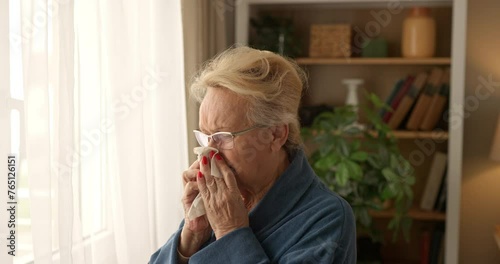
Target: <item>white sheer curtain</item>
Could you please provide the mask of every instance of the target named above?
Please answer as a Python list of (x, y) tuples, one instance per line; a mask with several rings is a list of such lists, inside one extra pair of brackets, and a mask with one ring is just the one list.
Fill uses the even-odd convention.
[[(181, 174), (188, 164), (182, 30), (180, 0), (104, 0), (22, 0), (20, 5), (21, 21), (19, 35), (10, 34), (10, 49), (14, 46), (22, 50), (22, 70), (24, 94), (24, 107), (21, 111), (25, 137), (19, 151), (20, 159), (27, 164), (26, 174), (28, 179), (30, 235), (34, 263), (146, 263), (151, 254), (164, 243), (176, 228), (183, 215), (180, 200), (182, 191)], [(1, 257), (2, 263), (12, 262), (9, 257)], [(13, 263), (23, 263), (14, 256)]]
[[(190, 0), (188, 1), (182, 1), (182, 7), (184, 46), (185, 50), (190, 51), (185, 53), (185, 61), (186, 85), (190, 84), (192, 76), (194, 76), (203, 63), (226, 49), (233, 44), (232, 39), (228, 38), (229, 31), (228, 29), (232, 22), (235, 4), (234, 0), (216, 0), (212, 1), (200, 0)], [(198, 128), (198, 114), (199, 108), (197, 103), (193, 100), (188, 100), (187, 109), (188, 131)], [(198, 144), (193, 136), (188, 142), (191, 149), (198, 145)], [(190, 162), (195, 161), (195, 156), (190, 156)]]

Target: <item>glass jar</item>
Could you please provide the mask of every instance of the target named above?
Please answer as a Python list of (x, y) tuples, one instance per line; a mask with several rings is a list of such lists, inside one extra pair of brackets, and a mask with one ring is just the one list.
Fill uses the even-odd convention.
[(413, 7), (403, 22), (402, 43), (402, 56), (409, 58), (419, 58), (432, 57), (435, 55), (436, 43), (436, 24), (434, 19), (430, 15), (430, 9), (423, 7)]

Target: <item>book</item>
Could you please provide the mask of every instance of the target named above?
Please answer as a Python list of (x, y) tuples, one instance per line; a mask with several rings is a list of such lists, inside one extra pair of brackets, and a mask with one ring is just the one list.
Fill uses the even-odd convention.
[(432, 101), (432, 98), (439, 88), (441, 83), (443, 72), (441, 68), (436, 67), (432, 69), (430, 74), (421, 94), (420, 95), (417, 100), (414, 108), (405, 127), (409, 130), (417, 130), (425, 116), (427, 110)]
[(433, 210), (436, 200), (440, 185), (442, 181), (446, 167), (447, 163), (447, 154), (440, 152), (436, 152), (433, 159), (422, 197), (421, 196), (420, 208), (424, 210)]
[(412, 107), (416, 99), (419, 95), (423, 87), (426, 82), (428, 75), (426, 72), (420, 72), (415, 78), (408, 91), (401, 101), (401, 102), (397, 108), (394, 112), (388, 123), (389, 127), (392, 129), (397, 129), (400, 125), (404, 118)]
[[(401, 79), (396, 82), (392, 91), (386, 101), (386, 105), (391, 106), (392, 101), (402, 87), (406, 79), (406, 78), (402, 79)], [(381, 109), (379, 114), (382, 119), (387, 111), (385, 109)]]
[(420, 243), (420, 263), (423, 264), (429, 264), (430, 248), (430, 244), (431, 236), (429, 231), (425, 231), (421, 234)]
[(433, 130), (441, 118), (448, 100), (449, 96), (450, 86), (449, 88), (450, 78), (450, 67), (444, 70), (441, 81), (441, 85), (437, 93), (433, 96), (432, 101), (422, 122), (420, 125), (420, 130), (427, 131)]
[(390, 107), (391, 107), (393, 111), (384, 113), (383, 122), (388, 123), (391, 118), (393, 114), (397, 109), (401, 101), (404, 97), (410, 88), (412, 83), (415, 78), (415, 77), (411, 75), (406, 78), (406, 79), (404, 83), (392, 100), (391, 103)]
[(447, 169), (446, 167), (444, 173), (443, 178), (434, 207), (434, 210), (440, 212), (444, 212), (446, 211), (447, 185)]
[(438, 224), (432, 233), (431, 241), (430, 242), (429, 259), (429, 263), (432, 264), (438, 264), (440, 260), (439, 260), (441, 252), (445, 251), (443, 250), (442, 249), (443, 245), (444, 229), (444, 225), (442, 224)]
[(444, 264), (445, 247), (445, 245), (444, 232), (443, 234), (443, 238), (441, 240), (441, 245), (438, 257), (438, 259), (437, 263), (442, 264)]

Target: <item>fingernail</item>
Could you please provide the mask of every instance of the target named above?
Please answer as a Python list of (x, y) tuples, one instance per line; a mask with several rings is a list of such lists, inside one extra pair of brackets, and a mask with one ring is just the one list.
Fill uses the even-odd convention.
[(206, 165), (208, 164), (208, 161), (206, 156), (203, 156), (202, 161), (203, 164)]
[(212, 159), (215, 153), (214, 151), (210, 151), (209, 156), (211, 159)]
[(198, 174), (198, 178), (201, 178), (199, 179), (203, 178), (203, 175), (201, 171), (199, 171)]
[(221, 160), (223, 158), (218, 154), (215, 155), (217, 160)]

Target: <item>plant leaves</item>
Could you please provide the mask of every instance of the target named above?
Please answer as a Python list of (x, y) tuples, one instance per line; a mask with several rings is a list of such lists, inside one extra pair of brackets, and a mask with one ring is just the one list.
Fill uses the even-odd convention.
[(386, 200), (394, 198), (396, 195), (396, 193), (394, 189), (389, 185), (384, 188), (381, 194), (381, 196), (382, 200)]
[(346, 141), (339, 141), (338, 148), (339, 148), (342, 155), (346, 157), (350, 157), (349, 156), (350, 153), (349, 148)]
[(327, 155), (327, 156), (320, 158), (314, 163), (314, 167), (324, 171), (332, 169), (335, 166), (338, 161), (338, 160), (336, 157), (336, 155)]
[(345, 160), (344, 163), (346, 166), (348, 170), (349, 179), (350, 178), (354, 180), (359, 181), (362, 179), (362, 174), (363, 172), (359, 164), (356, 163), (350, 160)]
[(329, 153), (331, 152), (334, 147), (334, 145), (332, 144), (323, 144), (322, 146), (321, 144), (319, 151), (320, 149), (320, 152), (321, 156), (325, 156)]
[(347, 167), (346, 163), (342, 162), (338, 164), (336, 174), (336, 179), (339, 185), (341, 186), (345, 186), (349, 177), (349, 171)]
[(366, 161), (368, 158), (368, 153), (362, 151), (358, 151), (351, 154), (350, 159), (361, 162)]
[(390, 166), (393, 168), (398, 168), (400, 163), (398, 157), (396, 155), (392, 154), (390, 154)]
[(415, 177), (407, 176), (405, 178), (404, 176), (404, 181), (407, 185), (411, 186), (414, 185), (416, 180)]
[(406, 185), (403, 186), (404, 193), (407, 197), (411, 197), (412, 199), (413, 195), (413, 191), (410, 186)]
[(354, 139), (351, 143), (352, 148), (353, 150), (357, 150), (360, 149), (361, 145), (361, 141), (357, 139), (355, 141)]
[(382, 168), (382, 164), (381, 164), (379, 159), (378, 156), (374, 155), (370, 155), (367, 160), (370, 165), (376, 169), (380, 169)]
[(387, 111), (392, 111), (392, 108), (391, 108), (384, 102), (375, 94), (373, 93), (369, 93), (368, 96), (367, 96), (370, 102), (373, 103), (376, 108), (381, 108)]
[[(330, 189), (334, 190), (347, 200), (354, 209), (357, 223), (367, 229), (369, 234), (376, 234), (376, 230), (367, 209), (380, 208), (381, 202), (390, 199), (394, 200), (395, 215), (389, 222), (388, 228), (393, 231), (394, 239), (402, 232), (406, 239), (412, 220), (405, 220), (407, 213), (413, 202), (413, 191), (412, 187), (415, 183), (415, 173), (414, 169), (407, 159), (401, 155), (397, 140), (388, 125), (384, 123), (379, 114), (381, 108), (393, 111), (373, 93), (365, 93), (371, 106), (359, 105), (360, 114), (368, 121), (366, 130), (361, 130), (357, 127), (352, 125), (357, 119), (357, 113), (352, 106), (337, 107), (332, 111), (323, 112), (315, 118), (310, 129), (302, 129), (303, 137), (308, 139), (317, 147), (310, 159), (317, 174)], [(364, 136), (358, 138), (358, 134)]]
[(382, 170), (382, 173), (386, 180), (390, 182), (397, 182), (399, 181), (399, 177), (396, 173), (395, 175), (394, 171), (390, 168), (387, 167)]
[(371, 216), (370, 216), (367, 208), (365, 207), (359, 207), (357, 211), (357, 218), (363, 226), (368, 227), (371, 225), (372, 220)]

